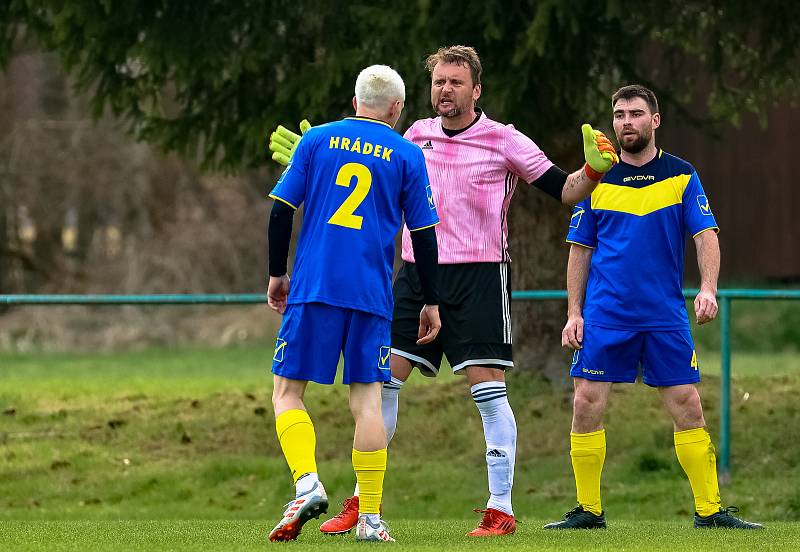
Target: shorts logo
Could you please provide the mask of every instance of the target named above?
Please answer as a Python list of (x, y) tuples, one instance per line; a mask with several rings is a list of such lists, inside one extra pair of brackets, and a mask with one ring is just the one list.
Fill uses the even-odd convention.
[(379, 352), (379, 356), (378, 369), (382, 370), (386, 370), (390, 369), (389, 358), (390, 360), (391, 348), (388, 346), (381, 346)]
[(580, 354), (580, 350), (575, 350), (573, 354), (572, 361), (571, 363), (573, 366), (577, 364), (579, 359)]
[(284, 358), (285, 350), (287, 343), (283, 338), (277, 338), (276, 344), (273, 357), (273, 361), (278, 362), (278, 363), (283, 362)]
[(697, 200), (700, 210), (702, 214), (708, 216), (712, 215), (709, 203), (705, 195), (698, 195)]
[(581, 372), (592, 375), (604, 375), (604, 371), (591, 369), (583, 368)]
[(426, 186), (426, 192), (428, 203), (430, 209), (433, 210), (435, 209), (435, 205), (431, 187), (430, 184)]
[(698, 370), (698, 364), (697, 355), (695, 350), (693, 350), (693, 352), (690, 366), (696, 370)]
[(578, 207), (577, 206), (574, 212), (571, 217), (569, 228), (573, 228), (577, 229), (578, 228), (585, 210), (585, 209)]

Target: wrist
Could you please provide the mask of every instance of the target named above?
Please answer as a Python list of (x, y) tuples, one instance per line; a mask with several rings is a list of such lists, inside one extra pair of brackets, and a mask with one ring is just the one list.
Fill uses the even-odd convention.
[(584, 172), (589, 179), (595, 182), (600, 181), (604, 173), (599, 172), (595, 170), (586, 162), (583, 167)]

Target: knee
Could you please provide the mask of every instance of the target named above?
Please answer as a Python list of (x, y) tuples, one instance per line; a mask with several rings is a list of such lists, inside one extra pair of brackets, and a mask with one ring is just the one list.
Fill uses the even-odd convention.
[(676, 409), (686, 413), (702, 413), (702, 404), (699, 395), (696, 390), (693, 388), (682, 393), (676, 394), (671, 400), (673, 407)]
[(583, 416), (594, 412), (603, 406), (600, 397), (599, 397), (590, 393), (584, 393), (576, 390), (574, 397), (573, 404), (574, 413), (579, 416)]
[(696, 392), (683, 394), (679, 398), (675, 405), (679, 410), (683, 412), (685, 417), (694, 422), (701, 422), (703, 419), (703, 414), (702, 403), (698, 393)]

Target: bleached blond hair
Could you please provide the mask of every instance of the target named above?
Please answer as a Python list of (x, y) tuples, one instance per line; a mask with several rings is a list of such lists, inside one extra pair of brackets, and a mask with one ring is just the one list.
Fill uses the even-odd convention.
[(358, 104), (372, 109), (381, 110), (387, 109), (390, 104), (398, 100), (405, 101), (405, 86), (402, 78), (394, 69), (385, 65), (372, 65), (361, 71), (357, 78), (355, 86), (355, 94)]

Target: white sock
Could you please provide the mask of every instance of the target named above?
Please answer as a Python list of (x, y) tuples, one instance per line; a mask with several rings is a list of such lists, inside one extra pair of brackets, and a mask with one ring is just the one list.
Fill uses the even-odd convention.
[[(381, 395), (382, 401), (381, 406), (385, 429), (387, 437), (387, 445), (392, 439), (396, 430), (399, 400), (399, 393), (404, 383), (402, 380), (392, 377), (390, 381), (383, 384)], [(359, 496), (359, 488), (357, 482), (354, 491), (354, 496)]]
[(296, 497), (299, 497), (309, 492), (314, 488), (315, 484), (321, 483), (319, 481), (318, 474), (315, 472), (309, 472), (300, 477), (295, 483), (296, 487)]
[(395, 432), (397, 423), (399, 400), (399, 393), (404, 382), (396, 378), (392, 377), (390, 381), (383, 384), (381, 395), (382, 400), (381, 407), (387, 439), (387, 446), (391, 441)]
[(505, 382), (492, 381), (473, 385), (470, 390), (482, 419), (486, 444), (486, 456), (490, 495), (486, 508), (493, 508), (513, 516), (511, 500), (515, 461), (517, 432), (515, 419), (508, 400)]
[(365, 516), (370, 523), (374, 526), (380, 523), (380, 514), (359, 514), (359, 518), (361, 516)]

